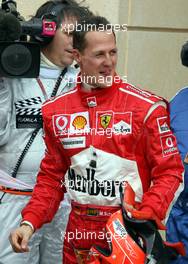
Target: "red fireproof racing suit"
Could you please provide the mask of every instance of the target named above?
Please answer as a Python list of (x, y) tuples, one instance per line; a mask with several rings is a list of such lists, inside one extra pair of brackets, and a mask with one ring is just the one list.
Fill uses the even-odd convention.
[[(52, 220), (66, 189), (73, 202), (65, 239), (64, 252), (64, 263), (77, 263), (74, 252), (78, 249), (88, 249), (96, 242), (100, 245), (104, 245), (104, 241), (101, 237), (108, 216), (116, 210), (120, 204), (119, 193), (120, 182), (128, 181), (136, 193), (136, 198), (140, 205), (140, 210), (152, 210), (160, 219), (164, 219), (168, 208), (181, 186), (183, 169), (176, 143), (176, 140), (169, 127), (169, 117), (165, 100), (148, 92), (139, 89), (129, 84), (120, 81), (107, 88), (94, 89), (91, 93), (83, 91), (79, 82), (74, 90), (45, 103), (42, 108), (45, 134), (45, 141), (47, 148), (45, 157), (42, 162), (33, 196), (29, 203), (23, 211), (23, 220), (31, 222), (36, 230), (44, 223)], [(96, 232), (94, 237), (88, 236), (88, 232)]]

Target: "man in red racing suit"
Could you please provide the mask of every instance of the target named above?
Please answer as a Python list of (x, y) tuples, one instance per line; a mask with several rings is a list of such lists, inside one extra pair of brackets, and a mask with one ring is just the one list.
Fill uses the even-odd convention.
[[(137, 209), (154, 213), (160, 220), (164, 219), (170, 204), (176, 196), (181, 185), (183, 168), (177, 147), (175, 138), (170, 129), (169, 118), (166, 101), (162, 98), (137, 88), (127, 83), (122, 82), (118, 76), (114, 75), (112, 85), (104, 88), (90, 88), (82, 82), (82, 71), (77, 84), (73, 90), (48, 101), (44, 104), (42, 109), (46, 144), (47, 150), (42, 163), (32, 198), (29, 203), (23, 211), (23, 222), (19, 230), (29, 224), (35, 230), (39, 228), (45, 223), (51, 221), (66, 190), (72, 199), (72, 208), (65, 236), (64, 249), (64, 264), (76, 263), (83, 253), (95, 244), (105, 247), (108, 238), (104, 230), (105, 224), (109, 216), (119, 208), (120, 200), (119, 193), (120, 183), (128, 181), (136, 193), (136, 200), (141, 203)], [(89, 32), (93, 34), (104, 35), (106, 32)], [(105, 38), (114, 38), (113, 33)], [(24, 237), (22, 233), (17, 234), (20, 238)], [(12, 241), (16, 234), (12, 233)], [(17, 251), (25, 250), (22, 244), (22, 249)], [(107, 49), (106, 53), (111, 52)]]

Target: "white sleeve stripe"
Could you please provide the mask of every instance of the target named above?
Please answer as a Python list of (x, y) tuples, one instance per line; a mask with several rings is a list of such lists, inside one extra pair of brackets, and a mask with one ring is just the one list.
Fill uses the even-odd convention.
[(173, 206), (177, 200), (180, 194), (184, 189), (184, 173), (183, 171), (182, 176), (183, 182), (181, 183), (180, 184), (178, 188), (175, 193), (174, 197), (166, 213), (165, 223), (167, 222), (170, 214), (170, 212)]
[(121, 89), (121, 91), (132, 95), (139, 98), (152, 104), (156, 103), (155, 102), (149, 99), (143, 97), (139, 95), (134, 93), (134, 92), (129, 91), (122, 88), (119, 88), (120, 91)]
[(22, 221), (20, 225), (20, 226), (25, 224), (26, 225), (30, 226), (34, 232), (34, 228), (32, 224), (28, 221)]
[(157, 107), (161, 106), (165, 108), (167, 108), (167, 106), (165, 102), (164, 101), (161, 101), (157, 102), (153, 105), (151, 106), (148, 112), (145, 117), (144, 122), (145, 123), (146, 122), (148, 118), (151, 114)]

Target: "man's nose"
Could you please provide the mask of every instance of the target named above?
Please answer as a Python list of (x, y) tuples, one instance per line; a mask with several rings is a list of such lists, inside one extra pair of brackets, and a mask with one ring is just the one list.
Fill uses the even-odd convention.
[(111, 58), (110, 54), (106, 54), (104, 64), (107, 66), (111, 66), (112, 64), (112, 56)]
[(72, 43), (73, 43), (73, 35), (71, 33), (69, 36), (69, 42)]

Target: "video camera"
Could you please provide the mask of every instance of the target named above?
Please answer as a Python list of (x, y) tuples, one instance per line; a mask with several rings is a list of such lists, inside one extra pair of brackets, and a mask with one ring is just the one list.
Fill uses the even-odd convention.
[(0, 11), (0, 76), (19, 78), (18, 77), (30, 78), (34, 78), (39, 75), (40, 65), (40, 47), (39, 43), (30, 41), (30, 38), (51, 38), (54, 36), (56, 29), (56, 22), (52, 20), (48, 19), (33, 18), (26, 22), (17, 10), (17, 6), (16, 1), (10, 0), (2, 0), (2, 3)]

